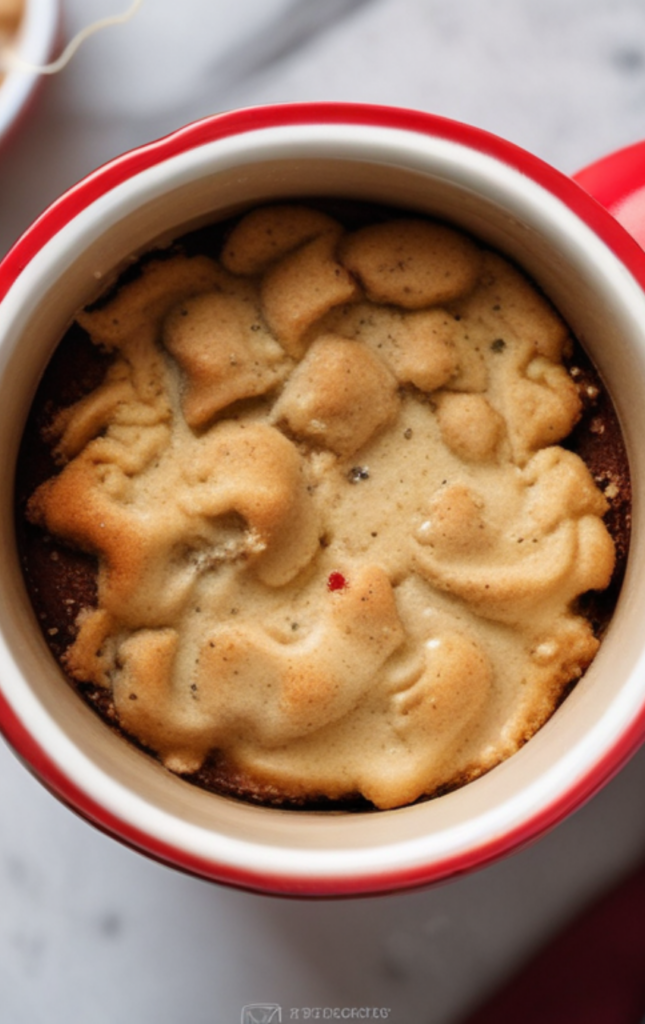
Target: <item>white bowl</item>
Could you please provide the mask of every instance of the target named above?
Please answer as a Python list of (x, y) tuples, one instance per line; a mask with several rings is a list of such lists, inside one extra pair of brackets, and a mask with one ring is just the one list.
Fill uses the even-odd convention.
[(613, 396), (624, 432), (634, 484), (632, 544), (624, 587), (611, 627), (592, 666), (552, 719), (521, 751), (485, 776), (444, 797), (398, 810), (368, 814), (293, 812), (246, 805), (190, 787), (111, 733), (73, 693), (46, 647), (28, 600), (16, 554), (11, 493), (6, 489), (0, 500), (0, 542), (6, 558), (0, 582), (0, 725), (19, 755), (58, 796), (102, 829), (151, 856), (204, 877), (264, 892), (313, 895), (374, 893), (425, 885), (483, 865), (537, 837), (586, 800), (620, 768), (645, 735), (645, 584), (644, 565), (645, 421), (645, 254), (617, 222), (574, 182), (515, 146), (475, 129), (413, 111), (335, 104), (250, 109), (208, 119), (109, 163), (66, 194), (32, 227), (0, 266), (0, 459), (6, 468), (14, 465), (23, 425), (39, 376), (76, 310), (95, 296), (133, 254), (191, 228), (268, 199), (312, 195), (336, 195), (401, 205), (452, 220), (518, 261), (546, 291), (590, 353)]
[[(20, 60), (32, 65), (41, 66), (50, 59), (59, 30), (60, 18), (60, 6), (58, 0), (25, 0), (25, 10), (13, 47)], [(43, 79), (36, 72), (14, 68), (9, 71), (0, 83), (0, 146), (28, 111), (30, 102), (38, 85)]]

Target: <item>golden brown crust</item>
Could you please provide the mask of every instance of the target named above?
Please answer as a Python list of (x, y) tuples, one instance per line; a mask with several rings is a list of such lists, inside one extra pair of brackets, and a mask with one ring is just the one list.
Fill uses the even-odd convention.
[(362, 448), (371, 437), (394, 419), (398, 411), (397, 380), (379, 358), (374, 355), (366, 345), (331, 335), (325, 335), (315, 340), (291, 376), (274, 408), (273, 417), (276, 423), (285, 425), (295, 436), (340, 455), (350, 455)]
[(576, 609), (580, 594), (607, 586), (614, 563), (614, 547), (602, 520), (608, 505), (581, 459), (558, 445), (580, 418), (579, 394), (561, 361), (569, 338), (565, 325), (535, 289), (506, 261), (444, 225), (404, 218), (350, 232), (319, 211), (283, 206), (252, 212), (230, 233), (220, 261), (180, 256), (146, 263), (140, 275), (79, 319), (97, 345), (115, 354), (104, 383), (74, 405), (58, 411), (47, 432), (62, 469), (32, 494), (27, 516), (67, 543), (98, 556), (98, 606), (82, 612), (64, 664), (72, 677), (111, 692), (119, 725), (176, 772), (194, 775), (215, 751), (248, 791), (302, 800), (359, 793), (379, 807), (395, 807), (481, 774), (517, 749), (551, 715), (564, 690), (588, 666), (599, 644), (589, 623)]
[(287, 376), (291, 365), (283, 350), (275, 341), (264, 325), (258, 304), (239, 292), (234, 295), (212, 292), (203, 293), (176, 306), (164, 321), (163, 340), (166, 348), (185, 374), (186, 381), (182, 399), (183, 416), (192, 429), (201, 429), (209, 424), (217, 414), (237, 400), (260, 396), (273, 389)]
[(476, 282), (480, 267), (480, 252), (466, 236), (444, 225), (414, 219), (388, 222), (363, 228), (344, 238), (341, 250), (341, 263), (360, 280), (369, 300), (379, 303), (390, 304), (406, 309), (417, 310), (448, 303), (468, 293)]
[(303, 354), (306, 334), (310, 327), (332, 308), (356, 299), (360, 295), (353, 276), (336, 260), (336, 247), (342, 233), (340, 227), (335, 234), (324, 234), (291, 253), (269, 268), (262, 281), (261, 292), (263, 312), (269, 327), (289, 354), (298, 357)]

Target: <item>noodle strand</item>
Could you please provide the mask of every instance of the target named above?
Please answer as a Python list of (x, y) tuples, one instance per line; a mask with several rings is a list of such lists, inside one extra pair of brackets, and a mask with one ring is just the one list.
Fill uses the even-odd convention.
[(53, 62), (43, 65), (36, 65), (22, 59), (9, 46), (0, 56), (0, 71), (19, 70), (45, 75), (52, 75), (61, 71), (70, 61), (84, 41), (97, 32), (111, 26), (125, 23), (133, 17), (142, 4), (144, 0), (134, 0), (128, 10), (119, 15), (108, 16), (95, 22), (78, 32), (66, 46), (60, 56)]

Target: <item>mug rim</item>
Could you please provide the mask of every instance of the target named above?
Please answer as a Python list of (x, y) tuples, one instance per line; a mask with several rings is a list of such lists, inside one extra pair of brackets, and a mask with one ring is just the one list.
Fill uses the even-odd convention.
[[(565, 204), (606, 246), (628, 270), (641, 289), (645, 289), (645, 252), (605, 209), (571, 179), (515, 145), (482, 130), (434, 115), (402, 108), (358, 104), (318, 103), (256, 107), (214, 115), (186, 126), (161, 139), (128, 152), (93, 172), (53, 203), (14, 246), (0, 266), (0, 301), (33, 258), (63, 229), (93, 203), (136, 176), (179, 155), (223, 139), (267, 129), (318, 125), (356, 126), (393, 129), (444, 139), (491, 157), (528, 178)], [(522, 823), (493, 838), (428, 864), (342, 876), (334, 871), (325, 875), (297, 877), (220, 863), (216, 864), (134, 826), (107, 809), (74, 783), (37, 742), (0, 691), (0, 726), (19, 756), (63, 802), (108, 833), (154, 858), (197, 875), (247, 889), (297, 895), (354, 895), (416, 888), (484, 865), (522, 847), (548, 830), (587, 800), (617, 772), (641, 744), (645, 730), (645, 705), (591, 769), (570, 783), (546, 806), (528, 815)]]
[(643, 251), (636, 241), (595, 198), (573, 179), (523, 148), (488, 131), (439, 115), (409, 108), (373, 104), (334, 102), (304, 102), (255, 106), (209, 115), (179, 128), (160, 138), (133, 148), (103, 164), (76, 183), (50, 204), (13, 245), (0, 263), (0, 301), (24, 267), (58, 231), (99, 198), (140, 173), (175, 156), (225, 138), (270, 128), (335, 125), (389, 128), (431, 136), (478, 150), (526, 176), (560, 199), (592, 229), (618, 258), (628, 266), (633, 276), (645, 288), (645, 267), (642, 260)]

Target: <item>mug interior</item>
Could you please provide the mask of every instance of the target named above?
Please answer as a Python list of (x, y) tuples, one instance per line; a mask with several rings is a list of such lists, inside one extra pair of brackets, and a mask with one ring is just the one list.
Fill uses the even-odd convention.
[[(322, 196), (371, 201), (440, 217), (463, 228), (518, 262), (545, 291), (592, 358), (611, 393), (623, 429), (634, 486), (632, 540), (627, 574), (614, 619), (590, 669), (548, 723), (518, 753), (483, 777), (445, 796), (402, 809), (363, 814), (283, 811), (248, 805), (203, 791), (181, 781), (107, 729), (71, 690), (45, 644), (26, 593), (16, 552), (11, 488), (4, 489), (0, 511), (0, 536), (6, 560), (0, 584), (2, 722), (9, 738), (49, 785), (81, 813), (143, 851), (210, 878), (265, 891), (316, 895), (383, 891), (428, 883), (481, 864), (541, 833), (604, 783), (641, 741), (645, 690), (642, 668), (645, 589), (637, 570), (643, 557), (643, 514), (639, 481), (645, 480), (645, 451), (639, 441), (645, 430), (645, 403), (639, 398), (645, 377), (645, 297), (639, 281), (601, 236), (567, 203), (568, 178), (559, 195), (541, 181), (481, 150), (438, 135), (385, 125), (309, 124), (255, 128), (165, 155), (110, 188), (93, 187), (97, 197), (61, 222), (12, 283), (1, 307), (4, 324), (0, 348), (0, 458), (12, 474), (25, 418), (45, 364), (77, 311), (110, 283), (135, 255), (204, 224), (274, 199)], [(625, 251), (645, 282), (644, 261), (625, 237)], [(590, 199), (577, 197), (594, 222), (601, 216)]]

